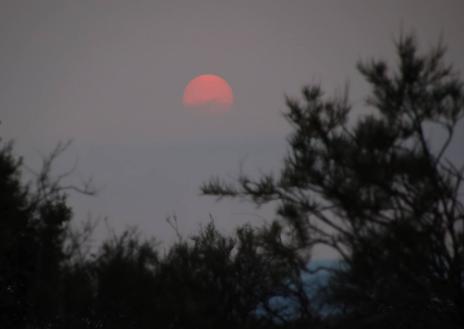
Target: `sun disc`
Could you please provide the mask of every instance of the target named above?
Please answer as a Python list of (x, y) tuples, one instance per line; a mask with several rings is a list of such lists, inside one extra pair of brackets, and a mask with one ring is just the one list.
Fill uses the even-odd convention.
[(185, 88), (183, 96), (183, 103), (185, 107), (196, 109), (205, 110), (209, 112), (225, 112), (229, 110), (234, 101), (232, 89), (226, 80), (219, 76), (211, 74), (204, 74), (196, 77), (189, 82)]

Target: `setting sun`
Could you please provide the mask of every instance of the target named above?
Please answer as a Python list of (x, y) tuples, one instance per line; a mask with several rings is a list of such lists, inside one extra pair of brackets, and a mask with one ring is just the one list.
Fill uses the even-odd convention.
[(183, 104), (187, 107), (196, 108), (210, 112), (224, 112), (229, 110), (234, 101), (232, 89), (226, 80), (216, 75), (208, 74), (195, 77), (188, 83), (184, 91), (183, 98)]

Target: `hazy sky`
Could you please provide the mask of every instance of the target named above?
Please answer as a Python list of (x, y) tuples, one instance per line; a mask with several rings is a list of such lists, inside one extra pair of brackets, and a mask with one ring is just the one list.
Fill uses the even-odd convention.
[[(369, 111), (362, 105), (367, 87), (355, 70), (357, 60), (378, 57), (393, 58), (393, 41), (401, 31), (415, 31), (424, 49), (434, 45), (441, 35), (449, 48), (448, 59), (464, 73), (464, 0), (441, 0), (289, 1), (249, 1), (61, 0), (0, 0), (0, 121), (0, 137), (16, 140), (17, 149), (29, 166), (37, 168), (40, 155), (49, 152), (58, 141), (73, 139), (74, 143), (58, 166), (65, 169), (79, 158), (77, 177), (92, 176), (101, 191), (96, 198), (71, 197), (77, 219), (85, 218), (89, 213), (96, 217), (107, 216), (116, 230), (128, 225), (138, 225), (145, 234), (153, 234), (163, 241), (169, 241), (175, 236), (165, 221), (167, 215), (177, 214), (181, 232), (189, 234), (212, 215), (220, 228), (229, 230), (238, 223), (250, 222), (261, 223), (259, 216), (272, 217), (271, 209), (257, 210), (251, 205), (225, 201), (218, 203), (211, 199), (199, 196), (199, 185), (212, 175), (234, 178), (241, 167), (245, 172), (258, 173), (277, 169), (285, 152), (285, 141), (289, 128), (281, 115), (284, 110), (284, 94), (297, 96), (303, 84), (321, 83), (329, 94), (350, 82), (352, 102), (359, 111)], [(235, 104), (228, 113), (213, 115), (186, 110), (182, 105), (182, 91), (191, 78), (204, 73), (218, 74), (229, 82), (235, 94)]]

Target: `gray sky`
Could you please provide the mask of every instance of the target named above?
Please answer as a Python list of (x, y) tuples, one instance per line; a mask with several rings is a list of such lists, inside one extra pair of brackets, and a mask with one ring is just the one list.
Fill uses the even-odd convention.
[[(262, 223), (260, 216), (271, 217), (272, 209), (257, 210), (250, 205), (227, 201), (216, 203), (211, 199), (199, 196), (198, 186), (212, 175), (234, 177), (241, 167), (245, 172), (258, 173), (277, 169), (285, 152), (285, 141), (289, 128), (282, 117), (285, 94), (296, 96), (304, 84), (321, 83), (329, 94), (349, 81), (352, 102), (362, 113), (366, 86), (354, 68), (357, 60), (378, 57), (393, 58), (393, 41), (400, 31), (415, 31), (424, 49), (434, 45), (441, 35), (449, 48), (448, 59), (464, 73), (464, 4), (463, 0), (329, 1), (249, 1), (61, 0), (0, 0), (0, 103), (0, 136), (16, 141), (17, 150), (31, 167), (37, 167), (40, 154), (46, 154), (59, 141), (74, 139), (74, 145), (57, 166), (65, 168), (79, 158), (77, 177), (93, 176), (101, 192), (94, 199), (72, 196), (77, 220), (90, 213), (96, 217), (106, 216), (117, 230), (129, 225), (138, 225), (145, 234), (153, 234), (163, 241), (170, 241), (175, 235), (165, 221), (167, 215), (177, 214), (181, 231), (187, 234), (192, 232), (212, 214), (219, 227), (227, 231), (237, 224), (247, 222)], [(198, 74), (217, 73), (229, 82), (235, 94), (235, 104), (228, 113), (213, 115), (186, 110), (182, 105), (182, 92), (188, 81)]]

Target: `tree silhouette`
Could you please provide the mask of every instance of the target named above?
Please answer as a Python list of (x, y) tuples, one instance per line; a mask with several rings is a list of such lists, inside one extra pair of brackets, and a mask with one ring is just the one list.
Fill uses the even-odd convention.
[[(60, 312), (60, 302), (59, 294), (61, 286), (60, 267), (66, 256), (62, 247), (64, 242), (66, 226), (71, 217), (71, 210), (66, 204), (66, 196), (54, 184), (49, 175), (49, 168), (45, 167), (38, 176), (36, 190), (32, 191), (31, 186), (26, 186), (21, 180), (21, 160), (13, 157), (11, 143), (0, 148), (0, 269), (0, 320), (2, 327), (9, 328), (20, 327), (26, 323), (39, 325)], [(61, 146), (55, 150), (57, 155), (61, 150)]]
[(156, 244), (141, 241), (135, 231), (129, 230), (104, 242), (95, 258), (75, 264), (65, 272), (63, 312), (59, 322), (70, 328), (143, 328), (161, 327), (178, 328), (217, 328), (259, 328), (288, 327), (295, 323), (316, 324), (319, 320), (311, 313), (302, 314), (292, 309), (292, 316), (287, 316), (290, 308), (286, 305), (271, 306), (270, 299), (278, 297), (285, 298), (290, 301), (296, 296), (289, 286), (292, 282), (301, 282), (299, 268), (289, 262), (285, 264), (265, 247), (261, 238), (262, 231), (246, 226), (238, 228), (235, 234), (228, 236), (220, 234), (212, 222), (189, 239), (183, 238), (168, 249), (162, 256)]
[(71, 256), (65, 246), (69, 223), (72, 216), (71, 208), (67, 205), (66, 190), (76, 190), (85, 194), (95, 193), (90, 185), (79, 186), (65, 185), (62, 182), (71, 172), (54, 177), (51, 172), (53, 162), (70, 145), (60, 143), (43, 161), (43, 165), (40, 171), (34, 175), (35, 181), (29, 184), (25, 183), (22, 171), (22, 160), (14, 155), (11, 143), (1, 146), (0, 151), (0, 306), (0, 327), (5, 328), (21, 328), (32, 325), (38, 327), (46, 326), (62, 315), (63, 309), (62, 293), (64, 286), (63, 267)]
[[(278, 297), (294, 300), (303, 297), (300, 272), (289, 252), (284, 250), (277, 251), (268, 247), (272, 239), (271, 228), (261, 229), (244, 226), (231, 235), (221, 235), (212, 222), (188, 239), (179, 235), (179, 241), (161, 253), (156, 242), (142, 240), (135, 230), (130, 229), (119, 235), (112, 234), (92, 253), (88, 253), (86, 243), (93, 226), (84, 226), (84, 230), (73, 233), (68, 229), (73, 214), (66, 201), (66, 192), (70, 189), (86, 193), (92, 192), (87, 185), (81, 188), (62, 184), (63, 175), (53, 176), (51, 170), (54, 159), (66, 149), (66, 144), (60, 144), (44, 162), (43, 170), (36, 175), (36, 183), (25, 185), (21, 161), (13, 155), (11, 144), (0, 149), (0, 260), (0, 327), (5, 328), (59, 328), (80, 329), (84, 328), (139, 329), (156, 327), (179, 328), (213, 328), (220, 327), (265, 328), (280, 327), (294, 322), (297, 312), (299, 323), (316, 323), (317, 319), (309, 308), (294, 310), (291, 317), (287, 316), (289, 307), (285, 305), (273, 305), (270, 299)], [(279, 252), (287, 256), (279, 257)]]
[[(464, 99), (463, 84), (458, 75), (444, 60), (445, 49), (441, 45), (424, 55), (418, 53), (414, 36), (405, 36), (397, 42), (398, 67), (392, 71), (385, 61), (375, 60), (359, 64), (358, 69), (373, 89), (367, 100), (371, 114), (353, 118), (347, 95), (327, 99), (319, 86), (303, 88), (303, 102), (287, 98), (288, 111), (285, 116), (295, 130), (289, 140), (290, 148), (280, 176), (266, 175), (254, 180), (242, 174), (235, 185), (215, 178), (202, 186), (202, 193), (219, 197), (241, 197), (258, 204), (276, 201), (281, 219), (275, 225), (280, 225), (286, 246), (310, 251), (315, 245), (323, 244), (337, 251), (343, 264), (334, 274), (327, 291), (327, 301), (335, 307), (345, 326), (399, 328), (448, 326), (464, 327), (464, 208), (462, 198), (464, 167), (450, 161), (448, 150), (460, 120), (464, 115)], [(440, 138), (430, 138), (432, 132)]]
[[(235, 235), (225, 236), (219, 233), (212, 222), (192, 238), (192, 243), (180, 242), (171, 248), (161, 264), (157, 279), (163, 298), (163, 309), (159, 314), (169, 314), (169, 310), (176, 309), (175, 315), (170, 317), (162, 326), (169, 323), (176, 328), (198, 327), (209, 328), (271, 328), (281, 324), (293, 323), (293, 318), (285, 318), (288, 306), (274, 307), (269, 303), (271, 299), (278, 296), (291, 299), (295, 297), (288, 285), (294, 282), (300, 282), (299, 268), (289, 262), (284, 263), (263, 246), (262, 231), (246, 226), (238, 228)], [(317, 323), (317, 318), (306, 313), (306, 324)]]
[[(87, 183), (81, 187), (64, 184), (67, 174), (52, 176), (52, 163), (68, 144), (59, 144), (43, 164), (33, 183), (25, 183), (20, 159), (15, 156), (10, 144), (0, 146), (0, 327), (5, 328), (136, 329), (153, 328), (414, 328), (464, 328), (464, 219), (463, 190), (464, 168), (451, 160), (449, 149), (454, 137), (464, 113), (464, 86), (456, 72), (444, 60), (444, 49), (441, 45), (425, 55), (419, 54), (414, 37), (402, 37), (397, 44), (399, 66), (392, 71), (383, 60), (360, 63), (359, 70), (373, 88), (368, 100), (372, 114), (353, 117), (347, 96), (327, 98), (318, 86), (303, 88), (303, 101), (287, 98), (288, 112), (285, 116), (294, 129), (289, 141), (290, 147), (280, 176), (266, 175), (255, 180), (241, 175), (236, 184), (214, 179), (202, 186), (203, 193), (220, 197), (241, 197), (256, 203), (276, 202), (279, 218), (263, 227), (242, 226), (230, 235), (222, 235), (211, 222), (188, 239), (179, 235), (179, 240), (164, 251), (151, 240), (142, 240), (135, 229), (111, 236), (90, 254), (85, 242), (93, 230), (91, 225), (76, 233), (69, 231), (73, 212), (67, 202), (67, 192), (71, 190), (87, 194), (94, 192)], [(312, 248), (320, 243), (338, 252), (341, 260), (334, 266), (308, 266)], [(331, 272), (327, 285), (315, 295), (308, 276), (321, 271)]]

